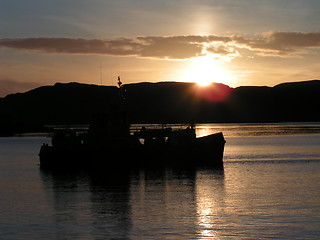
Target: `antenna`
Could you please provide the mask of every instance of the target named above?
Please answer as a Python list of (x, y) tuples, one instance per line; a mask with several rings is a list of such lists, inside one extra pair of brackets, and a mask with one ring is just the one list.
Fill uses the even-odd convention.
[(99, 64), (100, 62), (100, 85), (102, 85), (102, 65), (100, 60)]
[(114, 84), (113, 79), (113, 68), (111, 65), (110, 72), (111, 82), (111, 86), (115, 85)]

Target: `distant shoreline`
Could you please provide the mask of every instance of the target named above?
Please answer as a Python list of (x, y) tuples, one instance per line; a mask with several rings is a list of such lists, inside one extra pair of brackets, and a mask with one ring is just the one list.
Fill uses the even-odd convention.
[(123, 86), (125, 94), (125, 102), (120, 104), (118, 88), (76, 83), (58, 83), (53, 86), (40, 87), (24, 93), (14, 94), (0, 99), (0, 135), (3, 136), (29, 132), (33, 133), (46, 132), (45, 125), (90, 124), (96, 114), (103, 115), (107, 118), (111, 119), (118, 114), (120, 108), (125, 108), (128, 122), (145, 124), (152, 123), (160, 124), (165, 123), (254, 123), (312, 122), (320, 122), (320, 103), (319, 99), (320, 89), (320, 79), (311, 81), (297, 82), (280, 84), (274, 87), (245, 87), (232, 88), (223, 84), (215, 83), (207, 87), (200, 87), (193, 83), (168, 82), (127, 84)]
[[(280, 127), (288, 128), (292, 126), (292, 127), (307, 128), (303, 131), (299, 131), (302, 129), (298, 129), (299, 134), (320, 134), (320, 122), (281, 122), (279, 123), (197, 123), (195, 124), (198, 129), (214, 126), (221, 127), (219, 130), (227, 129), (230, 127), (239, 126), (239, 125), (245, 128), (247, 127), (251, 128), (257, 126), (261, 127), (259, 131), (263, 132), (264, 130), (266, 128), (275, 126)], [(6, 135), (4, 136), (0, 135), (1, 138), (10, 137), (51, 137), (52, 131), (48, 131), (46, 132), (33, 132), (17, 133), (10, 135)], [(132, 128), (138, 128), (142, 126), (151, 126), (158, 125), (160, 128), (162, 124), (132, 124)], [(165, 124), (165, 127), (169, 127), (174, 126), (172, 127), (186, 126), (185, 124)], [(263, 136), (263, 133), (261, 133), (255, 136)], [(284, 136), (289, 133), (283, 133)], [(312, 127), (317, 127), (313, 130)]]

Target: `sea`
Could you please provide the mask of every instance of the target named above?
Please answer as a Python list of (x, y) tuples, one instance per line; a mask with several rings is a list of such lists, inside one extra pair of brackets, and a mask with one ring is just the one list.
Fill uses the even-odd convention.
[(94, 240), (115, 239), (151, 240), (156, 239), (320, 239), (320, 123), (247, 124), (198, 124), (196, 128), (198, 137), (222, 131), (226, 140), (224, 159), (224, 169), (201, 168), (188, 170), (166, 168), (162, 169), (136, 170), (125, 174), (111, 169), (106, 169), (97, 174), (82, 172), (53, 172), (41, 170), (38, 164), (38, 153), (42, 143), (51, 143), (48, 137), (36, 135), (25, 135), (0, 138), (0, 239), (6, 240), (31, 239), (35, 240), (52, 239), (90, 239)]

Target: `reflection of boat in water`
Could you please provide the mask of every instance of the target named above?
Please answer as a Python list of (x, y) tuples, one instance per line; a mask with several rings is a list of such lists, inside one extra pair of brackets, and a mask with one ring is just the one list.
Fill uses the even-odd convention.
[[(48, 168), (80, 168), (97, 170), (108, 167), (111, 169), (114, 167), (129, 168), (140, 167), (156, 167), (160, 166), (189, 167), (204, 166), (223, 167), (223, 154), (225, 142), (222, 132), (202, 137), (197, 138), (194, 125), (182, 128), (167, 127), (163, 126), (158, 128), (143, 126), (138, 129), (132, 129), (127, 122), (125, 113), (120, 107), (111, 114), (105, 115), (99, 114), (89, 126), (55, 126), (52, 139), (52, 145), (43, 144), (39, 154), (41, 167)], [(120, 97), (122, 85), (119, 78)]]

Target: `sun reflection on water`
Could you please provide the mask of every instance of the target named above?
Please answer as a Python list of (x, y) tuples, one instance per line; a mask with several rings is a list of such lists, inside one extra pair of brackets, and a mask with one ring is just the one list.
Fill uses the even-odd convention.
[(204, 124), (200, 124), (198, 125), (197, 125), (196, 129), (196, 133), (197, 137), (200, 137), (212, 134), (212, 133), (216, 133), (221, 131), (221, 127), (220, 129), (219, 126), (215, 126), (211, 124), (208, 125)]
[(217, 198), (221, 198), (223, 195), (223, 174), (219, 173), (197, 172), (196, 191), (196, 200), (197, 214), (198, 222), (197, 220), (198, 228), (198, 239), (220, 239), (219, 233), (218, 231), (219, 227), (219, 223), (217, 222), (219, 213), (218, 214), (218, 209), (221, 209), (219, 202)]
[(220, 239), (216, 232), (213, 228), (214, 228), (214, 226), (211, 222), (211, 220), (210, 216), (212, 216), (211, 209), (205, 209), (207, 208), (202, 209), (200, 205), (197, 212), (198, 216), (198, 224), (200, 229), (199, 239)]

